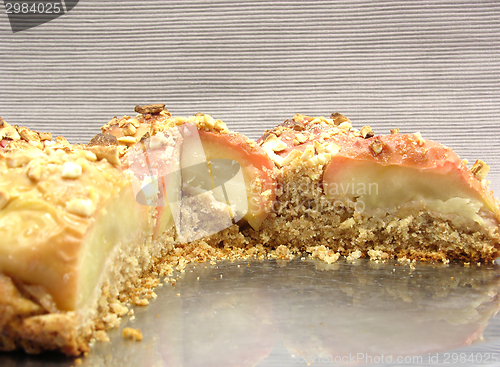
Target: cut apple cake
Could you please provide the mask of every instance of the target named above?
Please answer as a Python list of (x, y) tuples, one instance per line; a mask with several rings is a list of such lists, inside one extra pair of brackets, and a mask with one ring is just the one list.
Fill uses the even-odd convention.
[(416, 134), (401, 134), (396, 130), (385, 136), (376, 136), (368, 125), (357, 131), (344, 115), (334, 114), (329, 118), (298, 115), (267, 132), (256, 142), (229, 130), (223, 122), (200, 113), (188, 118), (174, 117), (161, 105), (136, 106), (137, 116), (114, 118), (86, 145), (71, 145), (63, 138), (11, 125), (0, 119), (0, 296), (0, 350), (8, 351), (21, 348), (30, 353), (56, 349), (72, 357), (89, 350), (89, 340), (106, 338), (105, 330), (116, 326), (120, 317), (130, 312), (127, 304), (145, 305), (155, 295), (153, 289), (174, 269), (182, 270), (188, 262), (252, 258), (289, 258), (306, 254), (332, 263), (342, 256), (357, 258), (490, 262), (499, 256), (499, 206), (485, 180), (488, 166), (480, 160), (470, 168), (450, 149)]

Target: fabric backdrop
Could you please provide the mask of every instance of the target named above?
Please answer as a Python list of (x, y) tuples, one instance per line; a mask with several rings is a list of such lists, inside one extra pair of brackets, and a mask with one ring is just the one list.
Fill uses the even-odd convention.
[(297, 112), (313, 115), (329, 116), (331, 112), (340, 112), (348, 116), (357, 128), (370, 124), (376, 133), (388, 133), (390, 128), (400, 127), (401, 132), (421, 132), (424, 137), (437, 140), (453, 148), (472, 163), (480, 157), (492, 166), (489, 176), (493, 189), (500, 193), (499, 125), (500, 109), (500, 1), (307, 1), (293, 0), (271, 1), (239, 1), (81, 0), (70, 12), (48, 23), (17, 33), (12, 32), (4, 7), (0, 4), (0, 114), (7, 122), (66, 136), (72, 142), (86, 142), (114, 115), (133, 114), (135, 104), (163, 102), (174, 115), (184, 115), (205, 112), (223, 120), (232, 128), (253, 138)]

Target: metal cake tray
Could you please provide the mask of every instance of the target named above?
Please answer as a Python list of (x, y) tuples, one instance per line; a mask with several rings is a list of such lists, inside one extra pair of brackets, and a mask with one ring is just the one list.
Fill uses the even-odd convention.
[[(124, 318), (118, 330), (109, 331), (110, 343), (96, 342), (88, 356), (82, 359), (80, 366), (242, 366), (325, 366), (344, 365), (437, 366), (441, 365), (480, 366), (500, 364), (500, 319), (493, 317), (499, 308), (500, 265), (485, 265), (382, 263), (364, 260), (340, 261), (330, 265), (318, 260), (296, 258), (290, 261), (268, 260), (254, 260), (235, 262), (224, 261), (211, 265), (207, 263), (189, 265), (183, 273), (177, 272), (175, 286), (168, 282), (156, 289), (157, 297), (146, 307), (134, 307), (135, 316)], [(21, 353), (2, 353), (0, 357), (0, 366), (55, 366), (59, 367), (74, 366), (76, 361), (54, 354), (30, 356)], [(122, 339), (121, 331), (124, 327), (138, 328), (144, 336), (141, 342)]]

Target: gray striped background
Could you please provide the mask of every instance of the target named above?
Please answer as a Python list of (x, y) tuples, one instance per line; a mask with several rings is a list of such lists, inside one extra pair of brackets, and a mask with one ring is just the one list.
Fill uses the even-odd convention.
[(81, 0), (71, 12), (51, 22), (13, 35), (3, 7), (0, 4), (0, 115), (8, 122), (65, 135), (71, 142), (86, 142), (114, 115), (132, 114), (136, 103), (164, 102), (173, 114), (180, 115), (205, 112), (223, 120), (232, 128), (257, 139), (261, 132), (298, 112), (313, 115), (328, 115), (336, 111), (346, 114), (358, 128), (369, 123), (377, 133), (387, 133), (389, 128), (400, 127), (403, 132), (421, 131), (423, 136), (444, 142), (470, 161), (481, 157), (493, 166), (489, 178), (495, 191), (500, 192), (499, 126), (500, 108), (500, 1), (259, 1), (143, 1)]

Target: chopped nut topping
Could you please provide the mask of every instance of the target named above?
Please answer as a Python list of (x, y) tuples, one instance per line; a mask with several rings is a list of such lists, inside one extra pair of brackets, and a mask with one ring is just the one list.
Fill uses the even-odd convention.
[(51, 147), (56, 150), (63, 150), (61, 151), (63, 152), (58, 154), (63, 154), (64, 152), (69, 153), (71, 150), (71, 146), (65, 137), (59, 136), (55, 138), (55, 142)]
[(93, 152), (89, 151), (84, 151), (84, 156), (88, 161), (93, 162), (97, 161), (97, 157)]
[(151, 104), (149, 105), (139, 105), (135, 106), (135, 112), (142, 114), (158, 114), (164, 110), (165, 108), (165, 104)]
[(423, 146), (425, 143), (425, 139), (421, 136), (420, 132), (415, 132), (417, 133), (414, 133), (415, 138), (416, 137), (418, 145), (421, 146)]
[(350, 130), (352, 129), (352, 126), (350, 122), (346, 121), (344, 122), (342, 122), (339, 126), (340, 129), (349, 131)]
[(82, 167), (78, 164), (70, 162), (64, 162), (63, 167), (61, 175), (63, 178), (74, 179), (78, 178), (81, 176), (82, 172)]
[(41, 142), (42, 141), (50, 141), (52, 138), (52, 134), (47, 132), (38, 132), (38, 134)]
[(305, 127), (302, 121), (307, 116), (303, 115), (296, 114), (293, 118), (292, 120), (286, 120), (277, 127), (281, 127), (290, 128), (296, 131), (301, 131), (305, 130)]
[(295, 135), (297, 140), (299, 143), (303, 143), (307, 141), (308, 139), (305, 135), (301, 133), (298, 133)]
[(314, 147), (311, 145), (308, 145), (301, 156), (301, 159), (304, 161), (306, 161), (310, 159), (314, 156), (315, 152), (314, 151)]
[(381, 153), (383, 149), (383, 143), (377, 139), (376, 139), (369, 145), (374, 154), (377, 155)]
[(319, 165), (323, 165), (327, 164), (330, 160), (332, 156), (332, 154), (330, 153), (323, 153), (317, 155), (310, 159), (315, 161), (313, 162)]
[(140, 126), (140, 121), (136, 118), (131, 118), (127, 120), (127, 122), (132, 124), (135, 128), (139, 128)]
[(331, 155), (336, 155), (340, 151), (341, 147), (337, 144), (333, 142), (331, 142), (325, 147), (326, 151), (327, 152), (333, 154)]
[(490, 168), (485, 162), (481, 160), (477, 160), (471, 168), (471, 170), (474, 175), (477, 179), (481, 181), (484, 180), (487, 175), (488, 171), (489, 173)]
[(160, 112), (160, 115), (170, 118), (172, 116), (170, 112), (168, 110), (164, 109), (164, 110)]
[(136, 133), (137, 129), (136, 128), (133, 124), (129, 123), (127, 123), (123, 126), (122, 131), (125, 136), (132, 136)]
[(320, 154), (325, 152), (326, 150), (325, 146), (317, 141), (318, 140), (314, 140), (313, 142), (313, 146), (317, 154)]
[(184, 123), (184, 122), (189, 123), (194, 123), (200, 129), (204, 129), (208, 131), (214, 130), (221, 133), (228, 133), (229, 131), (225, 123), (220, 120), (216, 120), (210, 115), (201, 113), (197, 113), (197, 114), (186, 119), (182, 118), (176, 119), (174, 120), (177, 125)]
[(137, 142), (135, 138), (131, 136), (123, 136), (125, 137), (120, 137), (118, 138), (118, 142), (121, 143), (128, 145), (132, 145), (136, 143)]
[(187, 118), (182, 116), (177, 116), (173, 118), (175, 125), (181, 125), (186, 122)]
[(32, 181), (37, 182), (41, 179), (42, 171), (42, 165), (38, 163), (34, 163), (37, 161), (33, 161), (33, 164), (30, 165), (27, 172), (27, 175)]
[(270, 149), (266, 149), (266, 151), (268, 154), (268, 155), (273, 161), (277, 166), (281, 167), (285, 164), (283, 163), (284, 159), (282, 157), (276, 154)]
[(375, 135), (371, 127), (367, 125), (368, 126), (365, 126), (360, 130), (361, 134), (362, 137), (366, 139), (366, 138), (370, 138), (374, 136)]
[(228, 131), (228, 129), (225, 123), (218, 119), (215, 122), (215, 127), (214, 125), (215, 130), (219, 131), (220, 132), (224, 132)]
[(40, 139), (39, 135), (35, 132), (32, 131), (25, 127), (18, 127), (17, 130), (19, 134), (22, 139), (28, 142), (35, 141), (33, 142), (38, 142), (41, 140)]
[(120, 162), (118, 154), (118, 147), (116, 146), (90, 146), (92, 147), (88, 147), (88, 150), (95, 154), (98, 160), (105, 159), (110, 163), (116, 166), (120, 166)]
[[(302, 121), (308, 117), (309, 116), (307, 116), (303, 114), (298, 114), (298, 113), (293, 116), (293, 121), (295, 121), (297, 123), (302, 123)], [(286, 120), (285, 123), (289, 122), (289, 120)]]
[(15, 127), (10, 125), (2, 119), (2, 124), (0, 127), (0, 139), (18, 140), (21, 139)]
[(132, 119), (128, 116), (122, 119), (118, 120), (118, 127), (123, 129), (124, 125), (128, 124), (130, 119)]
[(137, 329), (136, 329), (128, 327), (126, 328), (124, 328), (122, 332), (122, 337), (125, 339), (131, 339), (137, 341), (141, 341), (143, 338), (143, 336), (141, 332)]
[(66, 203), (66, 210), (71, 213), (84, 217), (90, 217), (94, 213), (95, 209), (93, 202), (89, 199), (74, 198)]
[(281, 151), (285, 149), (287, 146), (287, 144), (273, 134), (269, 134), (269, 135), (266, 139), (262, 145), (262, 147), (266, 149), (270, 149), (275, 152)]
[(0, 210), (4, 208), (7, 205), (10, 200), (10, 198), (8, 194), (2, 191), (0, 191)]
[(399, 128), (395, 128), (390, 130), (390, 134), (395, 135), (393, 134), (398, 134), (399, 132)]
[(211, 129), (215, 127), (215, 121), (212, 116), (208, 115), (204, 115), (203, 118), (204, 125), (208, 128)]
[(286, 166), (292, 162), (294, 160), (300, 157), (303, 153), (299, 150), (292, 150), (283, 160), (282, 158), (281, 164), (282, 166)]
[(87, 145), (88, 147), (97, 146), (107, 146), (118, 145), (118, 140), (115, 136), (110, 134), (101, 133), (94, 136)]
[(338, 113), (332, 113), (330, 117), (330, 119), (332, 119), (334, 124), (337, 126), (344, 122), (349, 122), (350, 124), (350, 120), (345, 116), (337, 112)]
[(61, 145), (68, 146), (70, 145), (66, 138), (62, 136), (59, 136), (55, 138), (55, 142)]

